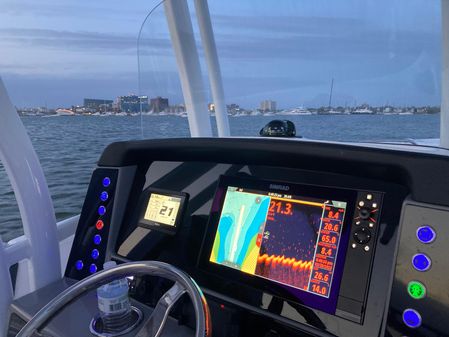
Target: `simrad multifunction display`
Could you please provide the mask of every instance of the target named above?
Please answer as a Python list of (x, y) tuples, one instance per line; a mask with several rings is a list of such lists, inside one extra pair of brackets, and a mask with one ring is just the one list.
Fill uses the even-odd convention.
[(228, 186), (226, 192), (209, 261), (254, 275), (328, 298), (332, 284), (342, 229), (347, 205), (345, 201), (312, 198), (284, 193), (257, 190), (236, 186)]
[[(350, 311), (351, 319), (358, 322), (362, 319), (364, 302), (364, 298), (351, 295), (351, 287), (360, 281), (362, 291), (368, 287), (371, 260), (373, 252), (381, 194), (377, 192), (366, 192), (357, 190), (310, 185), (305, 185), (222, 176), (219, 181), (213, 203), (199, 262), (201, 269), (217, 274), (230, 280), (243, 283), (270, 292), (274, 295), (333, 314)], [(360, 263), (364, 265), (362, 273), (353, 276), (353, 271), (360, 267)], [(356, 282), (349, 282), (343, 283), (348, 277)], [(375, 204), (376, 208), (368, 208), (369, 203)], [(366, 205), (361, 203), (361, 199), (366, 200)]]

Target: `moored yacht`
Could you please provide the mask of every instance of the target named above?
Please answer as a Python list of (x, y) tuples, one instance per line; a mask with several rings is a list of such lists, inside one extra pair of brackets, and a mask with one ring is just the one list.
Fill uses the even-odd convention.
[(355, 110), (351, 113), (356, 114), (373, 114), (374, 112), (368, 108), (359, 108)]
[(59, 116), (73, 116), (76, 114), (72, 111), (67, 109), (57, 109), (56, 111), (56, 115)]

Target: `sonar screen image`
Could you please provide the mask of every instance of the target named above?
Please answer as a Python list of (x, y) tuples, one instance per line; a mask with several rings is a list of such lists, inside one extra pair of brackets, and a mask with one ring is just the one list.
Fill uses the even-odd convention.
[(346, 202), (278, 194), (235, 187), (228, 187), (221, 212), (210, 257), (211, 262), (325, 297), (329, 296), (346, 207)]
[(304, 204), (281, 201), (274, 199), (271, 202), (263, 235), (255, 274), (271, 280), (290, 285), (300, 289), (307, 290), (313, 263), (315, 249), (323, 211), (323, 204), (318, 203), (310, 205)]

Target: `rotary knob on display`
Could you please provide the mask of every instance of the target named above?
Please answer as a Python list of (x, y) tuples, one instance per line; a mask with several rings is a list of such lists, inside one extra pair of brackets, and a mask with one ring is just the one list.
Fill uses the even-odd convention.
[(371, 232), (366, 227), (362, 227), (354, 232), (353, 236), (355, 241), (359, 243), (360, 244), (365, 244), (369, 242), (371, 238)]
[(366, 207), (362, 207), (361, 209), (360, 207), (359, 214), (360, 218), (365, 220), (369, 218), (371, 214), (371, 208)]

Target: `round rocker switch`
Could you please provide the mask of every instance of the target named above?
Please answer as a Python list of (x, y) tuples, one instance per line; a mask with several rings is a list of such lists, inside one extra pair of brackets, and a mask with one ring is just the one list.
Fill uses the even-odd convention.
[(357, 242), (360, 244), (365, 244), (369, 242), (371, 238), (371, 232), (366, 227), (362, 227), (354, 232), (353, 236), (356, 242)]

